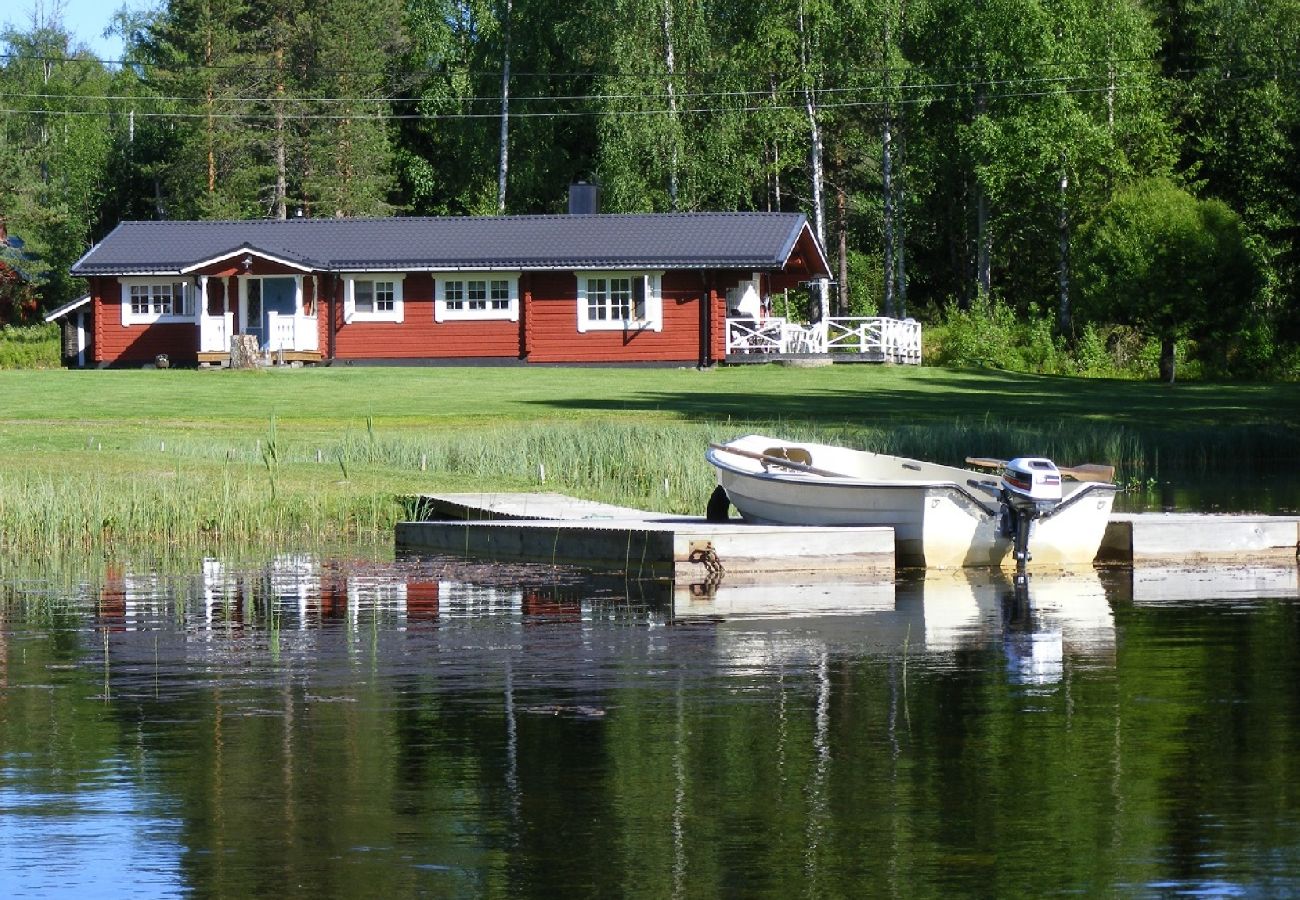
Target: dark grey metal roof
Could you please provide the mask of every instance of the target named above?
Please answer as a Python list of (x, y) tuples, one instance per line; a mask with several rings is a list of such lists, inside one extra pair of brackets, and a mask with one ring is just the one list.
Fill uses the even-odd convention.
[[(782, 268), (799, 238), (809, 228), (805, 216), (798, 213), (728, 213), (620, 214), (421, 218), (123, 222), (75, 264), (71, 273), (78, 276), (144, 273), (179, 273), (231, 254), (251, 250), (315, 271), (453, 269), (726, 269), (759, 270)], [(826, 265), (821, 257), (811, 264)]]

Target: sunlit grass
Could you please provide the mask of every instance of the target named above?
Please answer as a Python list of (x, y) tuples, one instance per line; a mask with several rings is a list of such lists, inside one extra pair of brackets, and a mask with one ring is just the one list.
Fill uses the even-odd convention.
[(716, 371), (641, 369), (334, 369), (263, 372), (0, 372), (0, 551), (138, 553), (164, 548), (231, 553), (243, 546), (387, 545), (411, 495), (440, 491), (555, 491), (607, 502), (683, 514), (701, 514), (715, 479), (703, 456), (705, 444), (756, 431), (958, 464), (967, 456), (1045, 455), (1065, 464), (1108, 463), (1127, 481), (1228, 470), (1238, 473), (1289, 471), (1300, 450), (1294, 385), (1198, 385), (1171, 391), (1165, 386), (867, 366), (797, 371), (764, 366)]
[(1045, 455), (1064, 463), (1105, 462), (1118, 466), (1121, 478), (1145, 478), (1169, 469), (1194, 470), (1232, 464), (1239, 473), (1247, 460), (1265, 460), (1284, 435), (1266, 426), (1241, 426), (1197, 434), (1143, 434), (1124, 426), (1006, 425), (987, 420), (893, 426), (818, 425), (786, 422), (645, 422), (607, 418), (602, 420), (490, 423), (477, 428), (384, 429), (371, 423), (330, 436), (311, 430), (299, 434), (272, 418), (257, 432), (219, 434), (173, 433), (168, 441), (133, 432), (120, 433), (108, 448), (95, 440), (73, 451), (15, 457), (0, 472), (0, 547), (14, 549), (56, 548), (113, 553), (150, 546), (220, 551), (272, 541), (282, 545), (374, 543), (390, 540), (393, 526), (409, 512), (409, 496), (438, 491), (556, 491), (612, 503), (684, 514), (701, 514), (715, 482), (702, 454), (707, 444), (753, 431), (958, 464), (967, 456)]

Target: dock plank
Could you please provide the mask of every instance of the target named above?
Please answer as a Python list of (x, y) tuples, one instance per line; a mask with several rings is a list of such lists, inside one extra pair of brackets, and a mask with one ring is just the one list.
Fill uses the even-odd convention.
[(1139, 564), (1150, 562), (1193, 561), (1296, 560), (1300, 547), (1300, 517), (1229, 514), (1170, 513), (1115, 513), (1110, 519), (1098, 556), (1098, 563)]

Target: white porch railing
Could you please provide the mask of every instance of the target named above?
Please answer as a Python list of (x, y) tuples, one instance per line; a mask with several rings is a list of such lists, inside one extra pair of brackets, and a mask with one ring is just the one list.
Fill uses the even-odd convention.
[(762, 354), (800, 355), (833, 354), (852, 354), (878, 361), (919, 365), (921, 361), (921, 324), (911, 319), (901, 320), (884, 317), (837, 317), (807, 325), (789, 322), (784, 317), (769, 317), (761, 319), (727, 319), (727, 355)]
[(268, 311), (267, 316), (268, 323), (267, 350), (271, 352), (280, 351), (316, 351), (319, 344), (316, 319), (295, 315), (285, 315)]
[[(272, 312), (267, 314), (268, 326), (265, 348), (269, 352), (288, 351), (316, 352), (319, 347), (319, 337), (316, 318), (308, 316), (286, 315)], [(200, 353), (229, 353), (231, 348), (231, 340), (234, 333), (234, 313), (227, 313), (223, 315), (201, 315), (200, 320)]]
[(827, 352), (833, 352), (838, 350), (879, 357), (890, 362), (919, 365), (921, 361), (921, 324), (914, 319), (902, 320), (886, 317), (844, 317), (827, 319)]
[(233, 314), (211, 315), (205, 313), (200, 316), (200, 352), (228, 352), (230, 348), (230, 341), (233, 330)]

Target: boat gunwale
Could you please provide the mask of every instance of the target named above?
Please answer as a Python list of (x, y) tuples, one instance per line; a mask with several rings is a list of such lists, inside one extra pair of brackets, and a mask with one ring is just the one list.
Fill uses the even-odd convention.
[[(818, 484), (834, 487), (856, 488), (878, 490), (897, 490), (936, 489), (952, 491), (968, 499), (989, 517), (996, 518), (1001, 511), (967, 489), (979, 483), (996, 489), (997, 482), (987, 478), (984, 473), (952, 467), (946, 467), (971, 475), (965, 486), (951, 480), (901, 479), (886, 481), (863, 479), (848, 475), (832, 476), (791, 470), (781, 471), (763, 469), (757, 470), (734, 465), (719, 458), (720, 451), (709, 448), (706, 452), (706, 460), (717, 468), (727, 470), (735, 475), (767, 482)], [(1042, 519), (1051, 518), (1088, 495), (1099, 491), (1119, 492), (1118, 485), (1108, 482), (1080, 482), (1078, 486)]]

